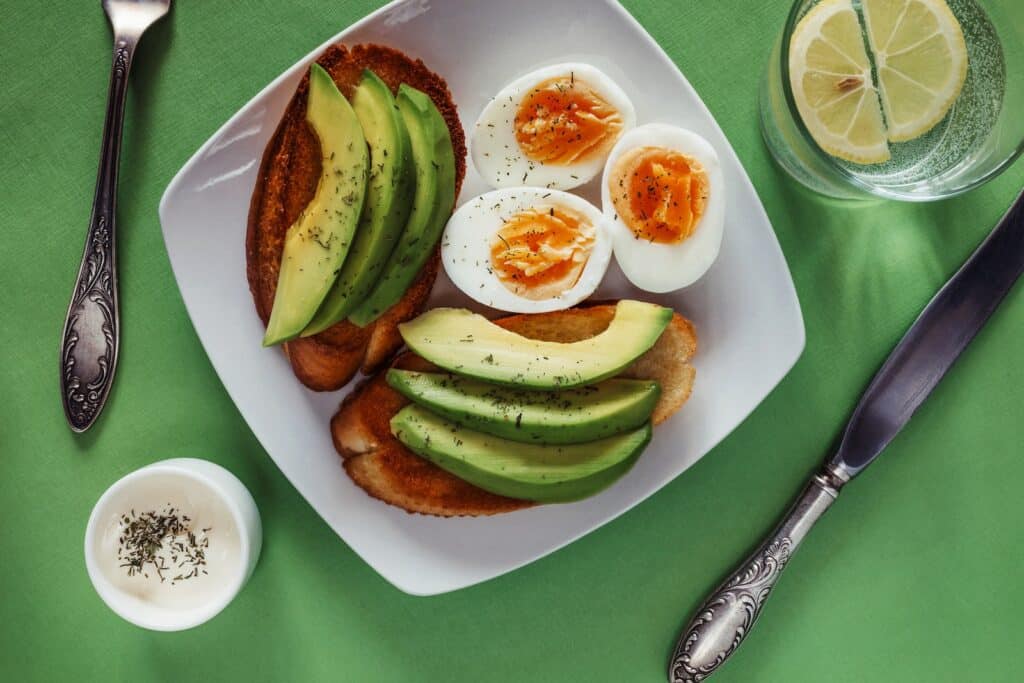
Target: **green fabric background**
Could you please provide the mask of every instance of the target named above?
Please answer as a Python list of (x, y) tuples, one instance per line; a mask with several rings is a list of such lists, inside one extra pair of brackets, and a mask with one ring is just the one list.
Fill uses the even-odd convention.
[[(699, 464), (638, 508), (558, 553), (497, 580), (446, 596), (415, 599), (392, 589), (337, 538), (281, 475), (249, 431), (214, 374), (190, 325), (166, 257), (155, 208), (166, 184), (199, 145), (256, 91), (321, 41), (376, 7), (377, 1), (178, 1), (171, 16), (145, 36), (129, 93), (119, 208), (123, 341), (118, 381), (103, 419), (91, 433), (75, 438), (64, 425), (57, 387), (57, 343), (88, 220), (106, 92), (110, 35), (97, 1), (68, 2), (45, 12), (35, 2), (6, 0), (0, 30), (3, 93), (0, 97), (0, 281), (4, 300), (0, 329), (0, 676), (9, 681), (185, 680), (550, 681), (660, 681), (680, 623), (708, 590), (766, 530), (826, 451), (869, 378), (928, 299), (990, 229), (1024, 183), (1024, 164), (966, 196), (930, 205), (832, 204), (804, 193), (771, 164), (757, 127), (756, 94), (769, 45), (784, 20), (788, 2), (627, 1), (628, 7), (686, 73), (722, 126), (756, 185), (792, 268), (807, 325), (807, 348), (794, 370), (750, 418)], [(1024, 552), (1020, 486), (1024, 479), (1024, 365), (1021, 361), (1024, 290), (1020, 285), (881, 461), (850, 487), (791, 564), (755, 633), (717, 681), (1019, 681)], [(159, 635), (132, 627), (105, 608), (89, 584), (82, 558), (83, 528), (93, 502), (116, 477), (153, 460), (188, 454), (224, 463), (250, 487), (261, 508), (265, 529), (264, 555), (248, 587), (220, 617), (190, 632)]]

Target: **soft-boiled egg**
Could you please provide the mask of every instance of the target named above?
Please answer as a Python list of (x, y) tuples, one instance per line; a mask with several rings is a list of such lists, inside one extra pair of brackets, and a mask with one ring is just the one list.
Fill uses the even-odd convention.
[(584, 63), (565, 63), (542, 68), (526, 74), (504, 87), (484, 109), (477, 121), (471, 137), (471, 152), (474, 165), (484, 181), (493, 187), (536, 186), (557, 189), (570, 189), (587, 182), (600, 172), (610, 150), (623, 133), (635, 125), (635, 110), (630, 100), (620, 87), (599, 69)]
[(561, 191), (532, 187), (496, 189), (470, 200), (456, 210), (447, 223), (442, 241), (441, 255), (445, 271), (455, 285), (474, 300), (491, 307), (510, 312), (533, 313), (564, 309), (579, 303), (597, 288), (610, 263), (612, 247), (602, 212), (582, 198)]
[(612, 237), (616, 260), (627, 278), (639, 288), (656, 293), (672, 291), (692, 284), (708, 270), (718, 255), (723, 235), (725, 204), (725, 190), (718, 154), (705, 139), (689, 130), (662, 124), (648, 124), (636, 128), (624, 134), (609, 155), (602, 179), (602, 203)]

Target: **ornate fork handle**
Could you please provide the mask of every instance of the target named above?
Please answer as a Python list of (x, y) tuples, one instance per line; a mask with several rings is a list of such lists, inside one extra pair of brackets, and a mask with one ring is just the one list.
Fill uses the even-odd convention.
[(137, 37), (116, 36), (109, 92), (95, 195), (82, 261), (68, 310), (61, 339), (60, 374), (62, 401), (67, 421), (74, 432), (83, 432), (91, 426), (99, 414), (109, 394), (117, 363), (120, 331), (115, 240), (115, 219), (118, 170), (128, 77)]
[(670, 683), (687, 683), (701, 681), (713, 674), (735, 652), (755, 623), (769, 594), (787, 563), (813, 525), (833, 503), (842, 487), (850, 479), (842, 470), (827, 468), (812, 477), (790, 511), (775, 530), (701, 605), (684, 629), (671, 658), (668, 671)]

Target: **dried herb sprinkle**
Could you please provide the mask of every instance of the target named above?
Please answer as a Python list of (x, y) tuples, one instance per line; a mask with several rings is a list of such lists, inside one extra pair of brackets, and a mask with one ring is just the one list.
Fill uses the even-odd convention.
[(206, 551), (209, 546), (209, 534), (211, 527), (195, 530), (190, 517), (169, 503), (161, 510), (154, 510), (138, 513), (133, 509), (119, 518), (118, 556), (119, 566), (125, 569), (129, 576), (142, 575), (147, 578), (153, 573), (163, 582), (169, 580), (172, 585), (207, 573)]

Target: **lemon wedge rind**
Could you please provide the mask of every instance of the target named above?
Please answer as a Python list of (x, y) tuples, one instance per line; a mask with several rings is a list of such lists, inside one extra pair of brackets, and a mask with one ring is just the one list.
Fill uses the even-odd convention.
[(789, 52), (790, 86), (800, 115), (809, 132), (821, 149), (830, 155), (859, 164), (883, 163), (890, 158), (886, 130), (878, 94), (872, 79), (870, 62), (863, 42), (859, 20), (850, 0), (824, 0), (809, 11), (800, 21), (792, 35)]
[(957, 99), (966, 79), (968, 64), (967, 48), (960, 24), (944, 0), (862, 0), (863, 15), (868, 42), (874, 55), (881, 101), (888, 125), (888, 139), (892, 142), (905, 142), (924, 135), (942, 121)]

